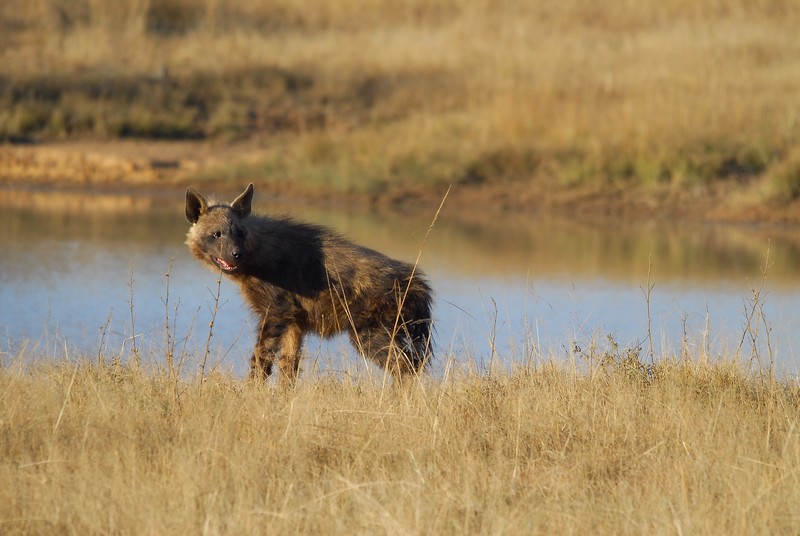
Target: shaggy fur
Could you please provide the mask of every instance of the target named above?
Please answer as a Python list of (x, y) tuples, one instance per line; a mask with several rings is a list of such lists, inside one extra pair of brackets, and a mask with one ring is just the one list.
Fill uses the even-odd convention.
[(277, 358), (282, 378), (290, 382), (298, 376), (303, 336), (310, 331), (324, 337), (346, 331), (357, 350), (380, 366), (389, 370), (396, 379), (421, 371), (431, 358), (431, 290), (422, 273), (413, 266), (351, 242), (325, 227), (297, 222), (289, 218), (273, 218), (250, 214), (254, 189), (251, 183), (245, 191), (230, 204), (211, 204), (193, 188), (186, 190), (186, 219), (192, 224), (186, 242), (193, 255), (215, 271), (221, 271), (239, 284), (242, 294), (259, 319), (257, 341), (251, 360), (251, 376), (257, 379), (267, 379)]

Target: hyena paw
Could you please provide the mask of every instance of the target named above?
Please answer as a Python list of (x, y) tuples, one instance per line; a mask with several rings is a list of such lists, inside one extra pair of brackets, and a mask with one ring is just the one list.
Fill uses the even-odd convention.
[(253, 355), (250, 360), (250, 378), (253, 380), (263, 382), (272, 375), (272, 363), (259, 360)]

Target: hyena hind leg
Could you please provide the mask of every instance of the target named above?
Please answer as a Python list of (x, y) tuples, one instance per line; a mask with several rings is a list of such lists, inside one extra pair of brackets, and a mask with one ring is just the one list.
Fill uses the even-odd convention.
[(409, 343), (405, 333), (398, 333), (394, 337), (388, 329), (378, 328), (359, 333), (357, 338), (351, 334), (351, 339), (353, 343), (366, 357), (391, 374), (397, 383), (409, 378), (422, 371), (424, 360), (418, 356)]

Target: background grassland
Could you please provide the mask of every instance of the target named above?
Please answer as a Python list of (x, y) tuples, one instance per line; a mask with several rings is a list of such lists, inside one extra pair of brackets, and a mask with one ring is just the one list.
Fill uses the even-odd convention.
[(749, 374), (729, 363), (663, 362), (649, 370), (634, 359), (607, 356), (587, 369), (546, 363), (492, 376), (451, 372), (442, 380), (429, 379), (407, 390), (385, 389), (364, 377), (342, 381), (320, 377), (304, 379), (293, 391), (260, 386), (214, 374), (204, 382), (176, 380), (165, 371), (144, 372), (131, 366), (49, 362), (28, 367), (7, 363), (0, 371), (0, 523), (3, 534), (102, 533), (157, 534), (367, 533), (406, 534), (566, 534), (789, 534), (800, 529), (800, 441), (798, 437), (800, 390), (796, 382)]
[(368, 1), (142, 0), (100, 1), (7, 0), (0, 9), (0, 139), (117, 138), (262, 139), (265, 150), (254, 161), (214, 171), (214, 176), (279, 178), (348, 191), (380, 192), (398, 183), (426, 189), (452, 183), (473, 186), (503, 184), (518, 197), (535, 182), (539, 189), (588, 185), (665, 186), (694, 193), (719, 184), (747, 184), (759, 199), (784, 202), (800, 196), (800, 62), (800, 4), (790, 0), (761, 1), (671, 0), (656, 3), (592, 2), (587, 0), (503, 1)]

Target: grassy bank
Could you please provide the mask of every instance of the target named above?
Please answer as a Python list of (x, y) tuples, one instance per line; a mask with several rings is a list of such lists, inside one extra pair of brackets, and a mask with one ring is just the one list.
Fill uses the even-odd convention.
[(440, 190), (451, 183), (480, 192), (488, 188), (507, 192), (502, 202), (530, 201), (549, 190), (620, 188), (679, 192), (689, 197), (720, 188), (741, 202), (787, 203), (800, 196), (800, 68), (795, 60), (800, 54), (800, 8), (796, 2), (731, 2), (671, 0), (652, 5), (615, 1), (599, 5), (581, 0), (535, 2), (353, 2), (277, 2), (189, 0), (98, 2), (56, 2), (9, 0), (0, 9), (0, 139), (260, 139), (261, 147), (255, 156), (205, 171), (207, 177), (303, 183), (310, 188), (381, 195), (388, 191)]
[(0, 371), (0, 523), (4, 534), (96, 533), (175, 534), (198, 533), (238, 534), (289, 533), (485, 534), (576, 533), (611, 534), (764, 534), (795, 533), (800, 527), (800, 445), (797, 426), (800, 415), (800, 389), (796, 382), (750, 373), (731, 363), (664, 362), (651, 370), (630, 359), (611, 359), (578, 370), (566, 364), (543, 363), (492, 376), (453, 372), (406, 390), (385, 389), (363, 377), (341, 381), (318, 377), (305, 379), (293, 390), (257, 386), (222, 374), (204, 381), (176, 380), (165, 370), (142, 371), (127, 365), (50, 362), (25, 367), (8, 361)]

